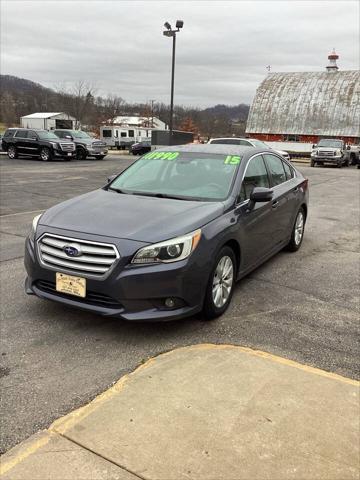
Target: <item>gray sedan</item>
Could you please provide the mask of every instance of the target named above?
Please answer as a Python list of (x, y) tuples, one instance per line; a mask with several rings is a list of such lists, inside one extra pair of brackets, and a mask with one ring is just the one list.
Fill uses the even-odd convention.
[(119, 175), (111, 179), (105, 187), (56, 205), (34, 219), (31, 233), (27, 239), (25, 261), (27, 273), (26, 293), (104, 315), (135, 321), (168, 320), (182, 318), (202, 311), (204, 318), (211, 319), (221, 315), (228, 307), (233, 293), (235, 282), (285, 247), (296, 252), (301, 246), (308, 209), (308, 181), (292, 165), (279, 155), (269, 150), (223, 145), (187, 145), (160, 149), (146, 154)]

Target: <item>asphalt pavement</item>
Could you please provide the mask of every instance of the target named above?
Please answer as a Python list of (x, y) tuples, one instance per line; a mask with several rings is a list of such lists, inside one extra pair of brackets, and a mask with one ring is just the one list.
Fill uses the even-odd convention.
[(294, 254), (282, 252), (240, 282), (237, 287), (230, 308), (224, 316), (210, 323), (202, 321), (201, 316), (171, 323), (135, 324), (104, 318), (24, 295), (23, 288), (25, 274), (23, 263), (24, 240), (29, 230), (33, 216), (54, 204), (103, 185), (108, 176), (121, 170), (135, 160), (130, 156), (113, 155), (102, 161), (42, 162), (35, 160), (10, 160), (5, 157), (0, 158), (1, 178), (1, 369), (2, 394), (1, 451), (5, 451), (40, 429), (48, 427), (53, 420), (86, 403), (148, 358), (177, 347), (200, 343), (228, 343), (252, 347), (351, 378), (359, 378), (359, 253), (359, 183), (360, 171), (352, 167), (343, 169), (298, 167), (310, 180), (310, 202), (309, 217), (301, 250)]

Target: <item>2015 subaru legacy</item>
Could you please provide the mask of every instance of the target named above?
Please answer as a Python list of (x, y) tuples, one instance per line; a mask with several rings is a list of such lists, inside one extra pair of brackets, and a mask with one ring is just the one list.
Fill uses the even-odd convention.
[(308, 208), (308, 181), (292, 165), (279, 155), (268, 150), (226, 145), (187, 145), (160, 149), (146, 154), (101, 188), (56, 205), (34, 219), (31, 232), (26, 241), (25, 266), (28, 274), (25, 288), (27, 293), (104, 315), (135, 321), (168, 320), (182, 318), (202, 311), (203, 318), (210, 319), (219, 316), (228, 308), (234, 289), (235, 282), (285, 247), (292, 251), (298, 250), (302, 243)]

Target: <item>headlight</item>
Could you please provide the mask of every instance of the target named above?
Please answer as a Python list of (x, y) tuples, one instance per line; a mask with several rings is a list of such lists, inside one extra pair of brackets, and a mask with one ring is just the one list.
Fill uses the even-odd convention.
[(139, 250), (134, 256), (131, 262), (137, 264), (160, 263), (169, 263), (179, 261), (185, 259), (194, 251), (198, 244), (201, 237), (201, 231), (200, 229), (186, 235), (162, 242), (147, 246)]
[(312, 151), (311, 154), (311, 156), (315, 156), (317, 152), (316, 151)]
[(41, 215), (42, 214), (38, 215), (33, 219), (31, 228), (30, 232), (29, 237), (32, 242), (34, 242), (35, 238), (36, 231), (37, 225), (41, 216)]
[(56, 142), (50, 142), (50, 143), (54, 149), (58, 149), (59, 148), (59, 144)]

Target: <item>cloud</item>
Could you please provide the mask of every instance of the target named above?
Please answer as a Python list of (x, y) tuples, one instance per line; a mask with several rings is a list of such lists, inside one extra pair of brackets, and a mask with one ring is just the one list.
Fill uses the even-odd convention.
[(217, 103), (234, 104), (251, 101), (258, 85), (267, 73), (266, 66), (271, 65), (272, 71), (323, 71), (327, 61), (327, 54), (335, 46), (340, 56), (339, 65), (341, 69), (357, 69), (359, 54), (359, 5), (357, 1), (330, 2), (324, 1), (191, 1), (107, 1), (47, 0), (17, 1), (1, 0), (1, 72), (27, 78), (50, 87), (60, 84), (72, 84), (81, 78), (97, 86), (100, 94), (116, 93), (128, 101), (143, 102), (155, 97), (158, 101), (169, 102), (172, 40), (162, 35), (164, 21), (175, 24), (176, 19), (184, 19), (184, 27), (177, 37), (175, 92), (175, 102), (181, 104), (207, 106)]

